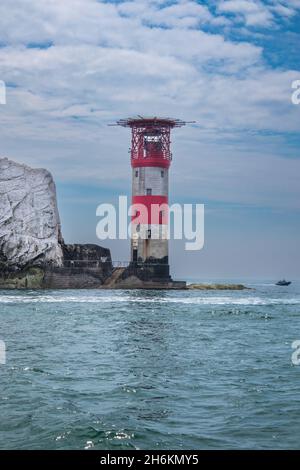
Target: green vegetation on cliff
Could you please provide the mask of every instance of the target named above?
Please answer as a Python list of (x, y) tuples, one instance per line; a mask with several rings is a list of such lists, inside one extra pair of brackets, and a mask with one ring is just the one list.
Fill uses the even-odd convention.
[(5, 273), (5, 274), (0, 272), (0, 289), (37, 289), (42, 288), (44, 276), (44, 270), (38, 267), (31, 267), (22, 271)]

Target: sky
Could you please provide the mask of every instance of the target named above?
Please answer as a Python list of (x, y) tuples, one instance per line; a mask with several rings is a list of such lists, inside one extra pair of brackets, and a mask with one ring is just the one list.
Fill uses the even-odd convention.
[(173, 131), (172, 142), (174, 158), (170, 178), (170, 203), (205, 204), (205, 246), (200, 252), (186, 252), (182, 241), (170, 242), (170, 263), (174, 278), (215, 279), (300, 278), (300, 131), (300, 107), (291, 102), (292, 82), (300, 79), (300, 0), (169, 0), (97, 1), (93, 0), (0, 0), (0, 77), (7, 85), (7, 105), (0, 105), (0, 155), (32, 166), (50, 169), (55, 179), (64, 237), (67, 243), (98, 243), (111, 248), (114, 260), (129, 260), (129, 241), (99, 241), (96, 237), (96, 207), (103, 202), (116, 203), (119, 195), (131, 195), (131, 173), (129, 155), (130, 137), (128, 129), (107, 126), (118, 119), (138, 114), (170, 116), (197, 123)]

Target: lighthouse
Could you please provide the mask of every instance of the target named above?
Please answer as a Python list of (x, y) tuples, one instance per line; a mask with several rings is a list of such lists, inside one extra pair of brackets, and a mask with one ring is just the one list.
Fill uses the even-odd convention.
[(186, 122), (177, 119), (140, 116), (116, 121), (119, 126), (131, 128), (131, 146), (132, 188), (132, 206), (133, 210), (131, 228), (131, 265), (142, 273), (147, 273), (148, 278), (170, 280), (169, 265), (168, 232), (169, 172), (172, 160), (171, 145), (171, 129), (185, 126)]

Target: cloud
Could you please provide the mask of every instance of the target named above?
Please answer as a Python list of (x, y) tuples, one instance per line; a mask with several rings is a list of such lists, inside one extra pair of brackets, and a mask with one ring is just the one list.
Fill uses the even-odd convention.
[[(111, 3), (92, 0), (17, 0), (13, 3), (3, 0), (0, 7), (1, 35), (0, 61), (1, 79), (7, 82), (7, 105), (0, 110), (2, 147), (9, 155), (33, 165), (48, 166), (59, 180), (93, 181), (103, 185), (125, 188), (128, 181), (128, 156), (129, 136), (126, 130), (107, 127), (108, 123), (131, 114), (165, 114), (197, 121), (197, 125), (176, 132), (179, 144), (175, 144), (176, 163), (174, 181), (190, 177), (190, 192), (196, 195), (203, 173), (208, 175), (202, 189), (210, 198), (248, 202), (258, 201), (253, 162), (257, 165), (262, 161), (265, 175), (270, 167), (270, 178), (276, 186), (274, 204), (281, 200), (288, 204), (288, 188), (280, 189), (280, 174), (292, 176), (296, 172), (295, 146), (286, 144), (290, 134), (299, 132), (299, 108), (291, 105), (291, 82), (299, 77), (299, 71), (272, 68), (265, 60), (263, 46), (249, 36), (248, 41), (229, 40), (221, 25), (228, 26), (226, 13), (237, 14), (249, 25), (258, 21), (262, 3), (253, 1), (219, 2), (219, 14), (213, 8), (191, 1), (168, 2), (138, 1)], [(258, 178), (260, 200), (271, 205), (271, 185), (264, 187), (263, 180)], [(275, 6), (295, 10), (294, 2), (271, 2), (266, 10), (275, 19)], [(189, 159), (193, 168), (194, 180), (185, 164)], [(297, 191), (293, 183), (292, 201)], [(243, 185), (249, 189), (242, 194)], [(243, 172), (248, 172), (243, 183)], [(288, 16), (283, 9), (281, 15)]]
[(206, 6), (201, 5), (194, 1), (183, 1), (166, 6), (159, 5), (155, 2), (143, 1), (138, 2), (134, 1), (127, 2), (122, 2), (118, 7), (118, 11), (124, 16), (137, 18), (149, 25), (184, 28), (194, 27), (201, 24), (213, 23), (215, 19)]
[(219, 11), (229, 13), (236, 15), (236, 19), (241, 22), (244, 21), (247, 26), (270, 26), (273, 22), (273, 16), (268, 7), (264, 5), (260, 2), (253, 0), (225, 0), (220, 3), (218, 7)]
[(300, 9), (299, 2), (292, 0), (272, 0), (268, 1), (254, 0), (222, 0), (218, 2), (218, 11), (222, 14), (227, 13), (234, 15), (235, 21), (243, 23), (249, 27), (269, 27), (274, 26), (279, 19), (286, 18), (290, 18), (297, 14), (297, 10)]

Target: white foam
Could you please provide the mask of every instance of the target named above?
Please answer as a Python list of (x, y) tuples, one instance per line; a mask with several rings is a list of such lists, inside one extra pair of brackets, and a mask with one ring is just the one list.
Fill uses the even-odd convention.
[(58, 303), (85, 303), (89, 304), (116, 303), (126, 303), (130, 302), (137, 303), (164, 304), (172, 303), (181, 304), (208, 305), (238, 305), (242, 306), (253, 305), (296, 305), (300, 304), (300, 298), (275, 298), (247, 297), (213, 296), (181, 297), (161, 297), (147, 298), (127, 295), (99, 296), (78, 295), (78, 296), (59, 295), (55, 294), (51, 295), (9, 295), (0, 295), (0, 304), (27, 304)]

